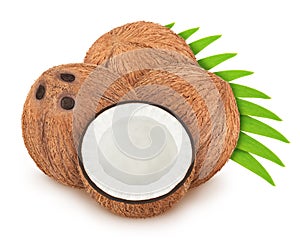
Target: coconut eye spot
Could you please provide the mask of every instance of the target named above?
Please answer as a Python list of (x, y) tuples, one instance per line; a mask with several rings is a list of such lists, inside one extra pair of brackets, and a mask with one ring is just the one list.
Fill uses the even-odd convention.
[(75, 104), (75, 100), (73, 98), (69, 97), (64, 97), (61, 99), (61, 103), (60, 104), (62, 108), (66, 110), (70, 110), (74, 108)]
[(61, 73), (60, 75), (60, 79), (65, 82), (71, 82), (75, 81), (76, 78), (74, 77), (76, 76), (70, 73)]
[(39, 100), (43, 99), (45, 95), (46, 89), (44, 85), (39, 85), (39, 86), (36, 92), (36, 99)]

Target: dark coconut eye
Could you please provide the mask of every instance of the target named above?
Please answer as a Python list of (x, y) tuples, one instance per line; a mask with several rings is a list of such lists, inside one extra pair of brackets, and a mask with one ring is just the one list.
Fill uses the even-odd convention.
[(67, 73), (64, 73), (60, 74), (60, 77), (62, 81), (69, 82), (73, 82), (75, 80), (75, 76), (73, 74)]
[(66, 110), (70, 110), (74, 108), (75, 104), (75, 100), (73, 98), (69, 97), (63, 97), (61, 100), (61, 107)]
[(36, 92), (36, 99), (40, 100), (43, 99), (44, 95), (45, 97), (45, 92), (46, 90), (44, 86), (43, 85), (39, 85), (39, 86)]

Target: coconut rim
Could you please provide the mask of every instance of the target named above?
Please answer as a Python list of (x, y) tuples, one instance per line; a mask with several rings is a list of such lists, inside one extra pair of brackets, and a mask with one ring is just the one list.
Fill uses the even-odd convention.
[[(104, 196), (113, 201), (122, 202), (130, 204), (144, 204), (158, 201), (166, 198), (175, 193), (187, 180), (191, 175), (194, 168), (195, 162), (195, 150), (194, 141), (191, 133), (185, 123), (181, 119), (181, 118), (172, 111), (164, 106), (151, 102), (139, 100), (126, 100), (128, 101), (123, 101), (107, 106), (101, 110), (97, 113), (95, 115), (87, 124), (83, 131), (79, 141), (78, 150), (78, 155), (79, 167), (84, 177), (90, 186), (99, 193)], [(95, 184), (89, 176), (85, 169), (83, 160), (82, 151), (83, 140), (88, 129), (92, 122), (100, 115), (107, 110), (116, 106), (124, 104), (129, 104), (132, 103), (138, 103), (151, 105), (159, 108), (165, 111), (171, 115), (180, 123), (187, 134), (191, 145), (191, 162), (189, 167), (187, 170), (185, 175), (181, 181), (176, 184), (174, 188), (173, 188), (167, 193), (157, 197), (148, 199), (140, 200), (129, 200), (113, 196), (104, 191)]]

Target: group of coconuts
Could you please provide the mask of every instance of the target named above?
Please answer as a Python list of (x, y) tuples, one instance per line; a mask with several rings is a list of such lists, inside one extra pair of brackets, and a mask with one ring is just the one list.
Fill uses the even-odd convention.
[(114, 29), (97, 39), (88, 51), (83, 63), (59, 65), (44, 72), (31, 87), (24, 106), (22, 121), (23, 139), (30, 155), (37, 165), (44, 173), (63, 184), (84, 190), (100, 204), (116, 214), (128, 217), (148, 217), (161, 214), (170, 208), (185, 195), (188, 190), (205, 182), (221, 169), (231, 155), (237, 143), (240, 128), (239, 115), (235, 99), (229, 84), (217, 76), (203, 69), (199, 66), (193, 53), (185, 40), (168, 28), (154, 23), (141, 21), (128, 24)]

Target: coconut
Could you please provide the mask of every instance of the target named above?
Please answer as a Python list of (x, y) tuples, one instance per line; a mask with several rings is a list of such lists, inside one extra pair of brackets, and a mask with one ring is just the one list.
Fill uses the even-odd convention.
[(82, 179), (85, 184), (87, 192), (102, 205), (117, 214), (128, 217), (148, 217), (160, 214), (173, 206), (187, 192), (193, 177), (194, 150), (192, 137), (182, 121), (169, 110), (164, 107), (143, 102), (131, 101), (111, 106), (101, 111), (97, 116), (88, 126), (83, 136), (80, 148), (80, 162), (82, 174)]
[(192, 59), (196, 60), (194, 54), (184, 40), (171, 30), (161, 25), (150, 22), (138, 21), (139, 22), (130, 23), (116, 28), (103, 35), (95, 41), (88, 51), (83, 62), (100, 65), (110, 57), (129, 51), (145, 48), (163, 49), (164, 50), (174, 51)]
[(209, 73), (201, 69), (199, 75), (193, 81), (193, 78), (187, 80), (169, 72), (153, 71), (148, 72), (142, 79), (133, 86), (137, 96), (141, 100), (157, 103), (172, 110), (176, 115), (180, 117), (189, 128), (192, 134), (195, 145), (195, 174), (190, 188), (200, 185), (208, 180), (217, 172), (221, 169), (228, 160), (236, 146), (239, 135), (239, 114), (233, 93), (229, 85), (213, 73)]
[[(90, 110), (90, 103), (95, 100), (89, 99), (85, 100), (85, 108), (80, 115), (77, 115), (74, 123), (74, 110), (78, 105), (76, 100), (79, 91), (90, 74), (97, 66), (89, 64), (69, 64), (51, 68), (42, 74), (31, 87), (24, 106), (22, 118), (22, 128), (25, 145), (30, 155), (40, 169), (46, 174), (63, 184), (79, 188), (83, 188), (83, 184), (80, 177), (78, 169), (78, 152), (77, 147), (82, 133), (87, 124), (94, 116), (97, 112), (107, 106), (118, 102), (123, 93), (129, 93), (129, 84), (116, 82), (109, 87), (99, 86), (96, 88), (107, 90), (102, 97), (97, 97), (97, 106)], [(95, 89), (96, 87), (91, 84), (89, 89)], [(86, 87), (85, 91), (90, 91)], [(135, 97), (127, 97), (131, 99)]]

